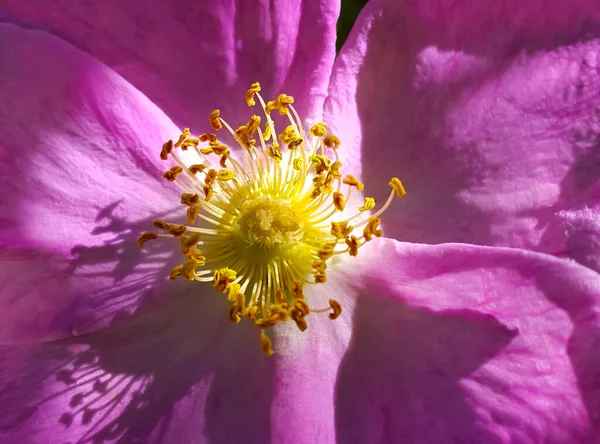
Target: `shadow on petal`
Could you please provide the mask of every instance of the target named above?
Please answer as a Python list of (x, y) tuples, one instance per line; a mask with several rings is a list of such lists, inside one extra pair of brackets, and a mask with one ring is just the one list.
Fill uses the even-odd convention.
[(495, 439), (477, 420), (473, 404), (469, 402), (466, 389), (461, 380), (471, 374), (503, 350), (519, 332), (510, 330), (493, 317), (470, 310), (449, 310), (433, 312), (426, 309), (409, 307), (380, 289), (375, 289), (368, 294), (361, 294), (358, 299), (354, 320), (354, 331), (350, 346), (341, 364), (336, 389), (336, 426), (338, 443), (419, 443), (448, 442), (455, 437), (463, 442), (491, 442)]
[(124, 314), (110, 327), (101, 331), (52, 343), (34, 345), (23, 360), (25, 366), (12, 369), (13, 379), (0, 393), (0, 402), (6, 407), (0, 417), (3, 432), (27, 441), (40, 428), (48, 436), (67, 437), (74, 442), (162, 442), (168, 437), (178, 442), (206, 442), (211, 443), (238, 442), (241, 436), (247, 442), (265, 443), (270, 441), (270, 407), (272, 392), (272, 360), (260, 354), (255, 327), (248, 325), (230, 326), (210, 291), (203, 294), (189, 289), (186, 293), (177, 294), (133, 315)]

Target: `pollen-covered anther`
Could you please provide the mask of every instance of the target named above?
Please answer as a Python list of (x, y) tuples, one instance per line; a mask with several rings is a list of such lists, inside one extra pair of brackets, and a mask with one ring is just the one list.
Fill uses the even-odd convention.
[(230, 307), (228, 314), (228, 317), (230, 321), (236, 324), (240, 322), (241, 318), (240, 312), (237, 306), (237, 304), (232, 304)]
[(217, 179), (223, 181), (225, 181), (232, 180), (235, 176), (234, 172), (230, 170), (222, 170), (217, 172)]
[(249, 149), (253, 148), (256, 144), (256, 140), (252, 138), (260, 126), (260, 117), (256, 116), (252, 116), (248, 123), (239, 127), (235, 132), (236, 135), (241, 143), (245, 148)]
[(334, 192), (332, 197), (335, 208), (339, 211), (343, 211), (345, 207), (345, 198), (342, 192), (337, 191), (335, 192)]
[(138, 247), (142, 248), (146, 242), (157, 239), (158, 238), (158, 234), (153, 232), (145, 232), (139, 237), (138, 242)]
[(334, 135), (327, 135), (323, 140), (324, 145), (330, 148), (334, 149), (338, 149), (341, 143), (339, 139), (339, 138)]
[(330, 309), (331, 307), (333, 313), (329, 314), (329, 318), (333, 320), (339, 317), (342, 311), (342, 309), (341, 304), (337, 301), (333, 299), (329, 300)]
[(297, 157), (293, 162), (293, 166), (294, 170), (298, 171), (302, 170), (304, 164), (303, 159), (302, 157)]
[(329, 170), (331, 165), (331, 161), (328, 157), (321, 155), (316, 154), (309, 156), (309, 160), (310, 160), (314, 168), (317, 175), (319, 175)]
[[(230, 283), (228, 287), (228, 301), (233, 302), (243, 302), (243, 295), (240, 295), (241, 286), (237, 283), (233, 282), (235, 283)], [(240, 304), (240, 310), (243, 308)]]
[(193, 224), (195, 223), (197, 217), (198, 217), (200, 210), (200, 205), (195, 204), (197, 205), (191, 205), (186, 211), (186, 215), (188, 223)]
[(191, 281), (195, 280), (196, 276), (196, 270), (198, 266), (204, 265), (205, 264), (195, 259), (189, 258), (183, 265), (181, 270), (181, 274), (189, 280)]
[(210, 202), (213, 195), (214, 195), (214, 191), (211, 185), (204, 185), (203, 187), (203, 191), (205, 195), (205, 199), (203, 199), (207, 202)]
[(218, 176), (218, 172), (214, 169), (209, 169), (206, 173), (205, 180), (205, 184), (208, 185), (212, 185), (215, 181), (215, 180)]
[(327, 264), (325, 260), (314, 260), (312, 264), (313, 269), (314, 269), (317, 271), (325, 271), (327, 267)]
[(220, 111), (221, 110), (217, 109), (213, 111), (212, 111), (209, 119), (211, 127), (216, 131), (222, 129), (222, 124), (220, 120)]
[(345, 238), (345, 242), (348, 247), (350, 256), (356, 257), (358, 253), (358, 248), (360, 244), (356, 236), (352, 235), (352, 236)]
[(251, 306), (253, 307), (248, 307), (243, 310), (242, 314), (245, 318), (253, 320), (256, 319), (257, 316), (259, 312), (259, 308), (256, 306)]
[(222, 155), (226, 153), (228, 153), (228, 146), (220, 143), (221, 142), (216, 141), (212, 142), (211, 140), (208, 147), (201, 148), (200, 151), (202, 154), (207, 155), (213, 153), (217, 155)]
[(303, 299), (304, 297), (303, 287), (297, 282), (294, 282), (292, 288), (292, 293), (294, 300), (297, 299)]
[(373, 236), (380, 237), (383, 235), (382, 230), (378, 228), (381, 222), (380, 218), (374, 217), (369, 218), (366, 226), (363, 231), (363, 235), (366, 241), (371, 241)]
[(227, 292), (228, 288), (230, 282), (234, 281), (236, 278), (236, 272), (228, 268), (221, 269), (215, 270), (213, 278), (212, 285), (219, 291), (223, 293)]
[(318, 251), (318, 257), (323, 260), (325, 260), (331, 258), (334, 254), (334, 249), (336, 245), (336, 243), (328, 243), (324, 245), (323, 245), (322, 249)]
[(265, 128), (263, 132), (263, 137), (265, 141), (267, 141), (271, 138), (272, 134), (272, 124), (268, 121), (266, 122), (265, 123)]
[(169, 181), (170, 182), (174, 182), (177, 178), (183, 171), (183, 169), (179, 166), (173, 166), (173, 167), (164, 173), (163, 172), (163, 177)]
[(189, 236), (184, 236), (186, 235), (180, 237), (180, 248), (182, 252), (186, 256), (190, 254), (191, 250), (201, 241), (201, 233), (193, 233)]
[(168, 155), (172, 153), (174, 146), (173, 140), (169, 140), (163, 144), (161, 150), (160, 157), (163, 161), (168, 159)]
[(327, 135), (327, 131), (326, 127), (327, 127), (326, 123), (322, 122), (313, 125), (310, 130), (310, 134), (314, 137), (323, 137)]
[(279, 136), (279, 140), (280, 139), (282, 143), (286, 144), (290, 150), (295, 150), (303, 141), (303, 139), (299, 137), (293, 126), (289, 125)]
[(361, 212), (367, 211), (373, 209), (375, 206), (375, 202), (374, 198), (369, 197), (365, 197), (365, 201), (363, 205), (357, 209)]
[(283, 157), (278, 144), (274, 144), (268, 147), (268, 155), (278, 163), (282, 161)]
[(251, 87), (247, 90), (246, 95), (246, 104), (249, 106), (254, 106), (256, 103), (254, 99), (256, 93), (261, 91), (260, 83), (256, 82), (251, 85)]
[(363, 191), (364, 187), (363, 183), (359, 181), (352, 175), (348, 174), (343, 180), (343, 183), (352, 187), (354, 187), (359, 191)]
[(191, 134), (189, 130), (189, 128), (184, 128), (183, 132), (182, 133), (179, 137), (178, 141), (174, 144), (174, 147), (180, 147)]
[(156, 219), (153, 223), (155, 227), (163, 230), (169, 233), (175, 237), (179, 237), (183, 235), (187, 230), (186, 226), (181, 224), (173, 224), (167, 223), (160, 219)]
[(342, 166), (341, 162), (337, 161), (334, 161), (331, 165), (329, 169), (329, 171), (333, 179), (341, 179), (342, 175), (341, 176), (340, 170)]
[(389, 186), (393, 189), (397, 197), (399, 198), (403, 197), (406, 193), (406, 192), (402, 183), (398, 178), (394, 177), (389, 181)]
[(302, 332), (306, 330), (308, 326), (307, 323), (305, 319), (305, 315), (302, 311), (295, 307), (290, 310), (290, 317), (296, 324), (298, 328)]
[(294, 103), (294, 98), (285, 94), (280, 94), (275, 100), (267, 102), (265, 109), (266, 114), (270, 114), (274, 109), (279, 111), (280, 115), (287, 115), (288, 111), (287, 106)]
[(207, 141), (211, 142), (215, 142), (217, 141), (217, 137), (215, 134), (209, 133), (204, 133), (199, 136), (199, 140), (202, 142), (207, 142)]
[(331, 222), (332, 228), (330, 233), (339, 239), (344, 239), (349, 236), (353, 229), (353, 226), (349, 226), (347, 221), (340, 222)]
[(186, 140), (182, 143), (181, 148), (184, 152), (185, 151), (190, 147), (197, 147), (201, 141), (197, 138), (191, 137), (189, 137), (185, 139)]
[(181, 204), (189, 206), (195, 205), (199, 203), (200, 202), (200, 198), (198, 194), (192, 193), (182, 193), (181, 198)]
[(194, 164), (189, 167), (188, 166), (189, 171), (193, 174), (201, 173), (202, 172), (207, 168), (208, 168), (207, 165), (201, 164)]
[(226, 153), (222, 155), (219, 161), (219, 165), (223, 168), (227, 168), (226, 161), (228, 160), (229, 156), (228, 152), (226, 152)]
[(272, 348), (271, 341), (267, 335), (266, 334), (264, 329), (261, 329), (260, 334), (260, 338), (261, 348), (263, 352), (269, 356), (273, 356), (274, 352)]

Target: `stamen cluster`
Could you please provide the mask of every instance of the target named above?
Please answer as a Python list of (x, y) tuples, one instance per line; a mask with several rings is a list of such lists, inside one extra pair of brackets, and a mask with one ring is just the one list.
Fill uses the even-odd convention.
[[(273, 354), (270, 340), (264, 330), (281, 322), (292, 320), (302, 332), (308, 327), (306, 316), (312, 312), (330, 312), (329, 317), (334, 320), (342, 313), (341, 305), (334, 299), (329, 299), (329, 307), (317, 309), (310, 306), (304, 293), (306, 285), (327, 283), (327, 262), (336, 255), (356, 256), (363, 245), (382, 234), (380, 216), (390, 204), (394, 196), (401, 197), (406, 193), (397, 177), (388, 182), (392, 189), (385, 204), (372, 215), (376, 200), (368, 196), (355, 213), (349, 216), (346, 207), (352, 192), (363, 192), (364, 185), (351, 174), (343, 175), (338, 153), (341, 142), (335, 135), (329, 134), (325, 122), (317, 123), (306, 133), (301, 120), (293, 106), (294, 98), (283, 94), (265, 103), (260, 94), (260, 84), (254, 83), (246, 94), (246, 105), (255, 107), (257, 98), (262, 108), (264, 121), (257, 114), (235, 130), (222, 118), (218, 109), (209, 114), (210, 125), (215, 132), (225, 128), (228, 137), (239, 146), (235, 151), (213, 132), (193, 136), (186, 127), (176, 141), (170, 140), (162, 145), (160, 158), (174, 163), (162, 176), (167, 180), (182, 187), (181, 203), (186, 209), (187, 225), (157, 220), (152, 224), (162, 233), (146, 232), (139, 239), (140, 248), (147, 241), (163, 237), (177, 238), (184, 261), (170, 271), (170, 278), (183, 277), (190, 280), (209, 283), (227, 297), (230, 307), (227, 317), (236, 324), (243, 318), (251, 320), (260, 330), (261, 346), (265, 354)], [(289, 123), (278, 136), (271, 113), (278, 111)], [(179, 151), (193, 153), (196, 159), (194, 163), (184, 161)]]

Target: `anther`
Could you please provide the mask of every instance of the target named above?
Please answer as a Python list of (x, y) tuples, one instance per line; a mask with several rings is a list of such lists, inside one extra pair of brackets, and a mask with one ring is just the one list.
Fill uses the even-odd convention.
[(368, 221), (366, 226), (363, 231), (363, 235), (366, 241), (372, 240), (372, 236), (381, 237), (383, 234), (382, 230), (378, 229), (381, 221), (378, 217), (371, 217)]
[(360, 244), (355, 235), (348, 237), (344, 240), (349, 249), (349, 255), (355, 257), (356, 257), (358, 253), (358, 248)]
[(188, 168), (189, 170), (192, 174), (196, 174), (200, 172), (203, 172), (207, 167), (206, 165), (202, 164), (193, 164)]
[(254, 106), (256, 103), (254, 99), (254, 97), (256, 93), (261, 91), (260, 83), (256, 82), (255, 83), (254, 82), (246, 93), (246, 104), (249, 106)]
[(348, 174), (343, 180), (343, 183), (352, 187), (356, 187), (357, 191), (361, 191), (364, 189), (364, 185), (359, 181), (352, 175)]
[(199, 203), (200, 202), (200, 198), (198, 194), (186, 193), (182, 193), (181, 198), (181, 204), (189, 206), (195, 205)]
[(200, 205), (192, 205), (186, 210), (186, 214), (188, 223), (193, 224), (195, 223), (195, 221), (199, 214), (200, 210)]
[(315, 137), (323, 137), (327, 135), (327, 133), (326, 124), (322, 122), (315, 124), (311, 127), (310, 132), (311, 135)]
[(330, 148), (334, 149), (338, 149), (341, 143), (339, 139), (334, 135), (327, 135), (324, 139), (323, 141), (324, 145)]
[(139, 237), (138, 242), (138, 248), (142, 248), (147, 241), (154, 240), (158, 238), (158, 234), (153, 232), (145, 232)]
[(335, 208), (339, 211), (343, 211), (345, 207), (345, 199), (343, 193), (337, 191), (333, 193), (333, 201)]
[(189, 128), (184, 128), (183, 132), (182, 133), (179, 137), (178, 141), (174, 144), (174, 147), (180, 147), (184, 142), (191, 134), (189, 130)]
[(224, 181), (232, 180), (234, 177), (235, 176), (233, 171), (229, 170), (222, 170), (217, 172), (217, 179)]
[(269, 356), (273, 356), (274, 352), (271, 345), (271, 341), (267, 335), (265, 333), (264, 329), (260, 329), (260, 338), (261, 348), (263, 352)]
[(389, 181), (389, 185), (395, 192), (397, 197), (399, 198), (403, 197), (406, 193), (406, 192), (403, 185), (399, 179), (395, 177), (394, 177)]
[(329, 318), (333, 320), (340, 316), (342, 309), (341, 304), (337, 301), (333, 299), (329, 299), (329, 304), (333, 312), (329, 314)]
[(365, 202), (362, 206), (357, 209), (362, 212), (367, 211), (373, 209), (375, 206), (375, 201), (373, 198), (369, 197), (365, 197)]
[(172, 140), (169, 140), (163, 144), (161, 150), (160, 157), (163, 161), (168, 159), (168, 155), (172, 153), (174, 144)]
[(169, 182), (173, 182), (176, 180), (177, 176), (181, 174), (183, 170), (180, 166), (173, 166), (173, 167), (164, 173), (163, 172), (163, 177), (169, 181)]
[(222, 129), (222, 124), (220, 120), (220, 111), (221, 110), (217, 109), (213, 111), (212, 111), (210, 115), (210, 119), (209, 120), (212, 128), (216, 131)]
[(212, 142), (216, 142), (217, 140), (217, 136), (214, 134), (208, 133), (204, 133), (199, 136), (199, 140), (202, 142), (206, 142), (207, 141)]
[(340, 222), (332, 222), (331, 225), (332, 225), (331, 234), (335, 236), (335, 237), (339, 239), (343, 239), (347, 237), (352, 231), (354, 227), (348, 225), (347, 221), (344, 221)]

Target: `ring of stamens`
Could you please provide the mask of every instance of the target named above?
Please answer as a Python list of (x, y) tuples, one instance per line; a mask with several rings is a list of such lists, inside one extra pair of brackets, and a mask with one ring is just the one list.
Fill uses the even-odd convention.
[[(341, 218), (353, 189), (360, 192), (365, 186), (351, 174), (343, 176), (337, 152), (341, 142), (334, 134), (328, 134), (326, 123), (316, 123), (307, 134), (293, 105), (295, 99), (284, 94), (269, 102), (262, 100), (259, 83), (254, 83), (246, 94), (246, 104), (255, 106), (257, 98), (263, 111), (265, 122), (256, 114), (235, 130), (220, 116), (220, 110), (213, 111), (208, 119), (214, 132), (225, 129), (240, 149), (234, 152), (213, 133), (204, 133), (195, 138), (186, 127), (176, 141), (170, 140), (163, 144), (160, 155), (163, 160), (171, 159), (174, 165), (162, 175), (166, 180), (177, 183), (182, 189), (181, 202), (186, 208), (187, 224), (176, 224), (157, 219), (153, 225), (164, 233), (145, 232), (138, 241), (140, 248), (148, 241), (164, 237), (177, 238), (184, 261), (170, 272), (170, 278), (184, 277), (190, 280), (208, 283), (227, 296), (230, 306), (227, 317), (236, 324), (243, 318), (251, 320), (260, 330), (261, 350), (270, 355), (274, 353), (265, 330), (279, 323), (292, 320), (302, 332), (308, 327), (306, 318), (310, 313), (328, 312), (331, 319), (339, 317), (343, 308), (335, 299), (330, 299), (328, 308), (312, 308), (303, 293), (306, 285), (327, 283), (327, 262), (336, 255), (356, 256), (363, 245), (382, 234), (379, 217), (390, 205), (394, 197), (401, 197), (406, 193), (402, 184), (396, 177), (388, 181), (392, 190), (385, 204), (373, 213), (376, 201), (368, 196), (353, 216)], [(290, 122), (278, 136), (271, 114), (275, 110)], [(184, 163), (177, 150), (194, 152), (197, 158), (194, 164)]]

